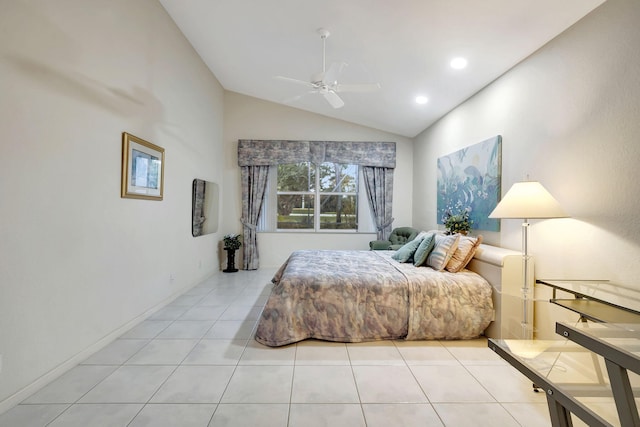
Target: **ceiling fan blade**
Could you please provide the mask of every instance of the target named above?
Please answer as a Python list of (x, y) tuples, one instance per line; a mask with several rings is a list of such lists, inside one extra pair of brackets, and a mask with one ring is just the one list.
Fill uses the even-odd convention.
[(297, 79), (281, 76), (276, 76), (273, 78), (280, 80), (297, 84), (302, 85), (309, 87), (313, 87), (312, 83), (305, 81), (304, 81)]
[(366, 84), (337, 84), (335, 88), (336, 92), (370, 92), (378, 90), (381, 87), (379, 83), (370, 83)]
[(336, 109), (340, 108), (344, 106), (344, 102), (343, 101), (334, 91), (330, 90), (327, 91), (322, 93), (324, 97), (330, 105), (335, 109)]

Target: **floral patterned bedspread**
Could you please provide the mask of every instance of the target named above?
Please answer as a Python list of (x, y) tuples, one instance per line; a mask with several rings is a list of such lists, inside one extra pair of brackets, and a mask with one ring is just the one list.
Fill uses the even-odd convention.
[(391, 258), (392, 251), (342, 251), (307, 250), (294, 252), (273, 277), (274, 287), (259, 320), (256, 336), (256, 341), (269, 346), (280, 346), (311, 338), (341, 342), (356, 342), (387, 339), (421, 340), (426, 339), (465, 339), (477, 337), (487, 328), (493, 316), (492, 289), (488, 282), (477, 274), (467, 270), (457, 273), (439, 272), (427, 267), (415, 267), (409, 263), (399, 263)]

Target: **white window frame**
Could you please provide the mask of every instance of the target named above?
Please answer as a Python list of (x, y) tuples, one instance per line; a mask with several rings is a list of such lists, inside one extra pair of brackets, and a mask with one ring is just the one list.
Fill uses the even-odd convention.
[[(320, 229), (320, 215), (316, 213), (314, 208), (314, 227), (306, 229), (277, 229), (277, 198), (278, 194), (277, 187), (277, 166), (273, 165), (270, 168), (268, 181), (257, 229), (258, 232), (298, 233), (366, 233), (375, 232), (375, 224), (366, 194), (366, 190), (364, 186), (364, 178), (362, 172), (362, 167), (358, 166), (358, 188), (355, 194), (357, 197), (357, 230), (353, 229)], [(315, 199), (314, 206), (320, 206), (320, 197), (324, 195), (352, 195), (355, 193), (349, 192), (325, 192), (315, 191), (313, 192), (282, 192), (288, 194), (312, 194)], [(316, 182), (315, 189), (319, 188), (319, 173), (316, 173)], [(313, 164), (318, 168), (320, 166)]]

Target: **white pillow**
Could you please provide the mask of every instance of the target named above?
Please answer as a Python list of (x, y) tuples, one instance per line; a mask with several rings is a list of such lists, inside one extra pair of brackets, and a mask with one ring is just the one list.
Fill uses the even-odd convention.
[(443, 271), (457, 248), (460, 237), (460, 234), (446, 236), (437, 234), (435, 236), (435, 246), (427, 258), (427, 265), (437, 271)]

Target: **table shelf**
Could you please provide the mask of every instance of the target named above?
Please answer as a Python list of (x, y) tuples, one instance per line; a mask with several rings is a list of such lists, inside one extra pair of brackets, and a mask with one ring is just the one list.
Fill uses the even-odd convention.
[(596, 300), (584, 298), (566, 299), (551, 298), (550, 302), (557, 305), (577, 313), (584, 318), (596, 322), (619, 323), (640, 323), (640, 314), (634, 311), (621, 307)]

